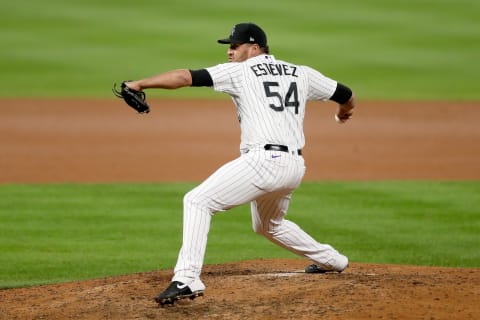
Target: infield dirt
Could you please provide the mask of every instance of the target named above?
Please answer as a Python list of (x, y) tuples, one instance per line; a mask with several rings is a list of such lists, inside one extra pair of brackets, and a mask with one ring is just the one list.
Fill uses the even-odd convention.
[[(85, 281), (16, 289), (0, 290), (0, 319), (312, 319), (480, 319), (480, 269), (361, 264), (353, 262), (345, 272), (340, 274), (309, 275), (302, 272), (308, 261), (302, 259), (282, 260), (249, 261), (219, 265), (205, 265), (202, 279), (207, 285), (205, 296), (192, 301), (182, 301), (170, 308), (158, 308), (152, 298), (167, 285), (172, 275), (172, 270), (167, 270)], [(234, 108), (230, 101), (151, 100), (152, 112), (147, 115), (138, 115), (117, 100), (66, 100), (2, 99), (0, 103), (0, 183), (115, 182), (201, 181), (222, 164), (238, 155), (239, 129)], [(360, 102), (353, 121), (345, 125), (337, 125), (333, 119), (335, 104), (308, 105), (305, 127), (307, 142), (304, 153), (307, 165), (305, 180), (374, 180), (411, 179), (434, 180), (480, 180), (480, 107), (479, 103), (411, 102)]]

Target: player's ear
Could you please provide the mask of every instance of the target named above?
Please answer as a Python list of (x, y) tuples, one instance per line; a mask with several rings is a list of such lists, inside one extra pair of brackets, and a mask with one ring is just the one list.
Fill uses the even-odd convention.
[(261, 48), (260, 47), (258, 44), (254, 43), (251, 47), (251, 50), (252, 48), (255, 52), (259, 52)]

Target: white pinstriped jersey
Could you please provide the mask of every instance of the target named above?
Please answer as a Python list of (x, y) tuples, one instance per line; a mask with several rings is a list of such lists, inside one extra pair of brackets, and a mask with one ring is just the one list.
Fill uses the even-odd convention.
[[(310, 100), (329, 100), (337, 88), (337, 82), (306, 66), (299, 66), (279, 60), (270, 55), (261, 55), (239, 63), (227, 63), (214, 66), (207, 69), (213, 81), (214, 90), (229, 94), (236, 105), (241, 127), (241, 156), (223, 165), (198, 186), (184, 196), (183, 240), (172, 280), (187, 284), (192, 291), (203, 291), (206, 287), (200, 280), (210, 224), (213, 214), (250, 202), (253, 229), (273, 242), (315, 262), (324, 270), (343, 271), (348, 265), (348, 258), (337, 251), (330, 245), (319, 243), (294, 223), (285, 219), (292, 194), (300, 184), (305, 172), (305, 160), (295, 149), (302, 149), (304, 145), (303, 123), (306, 102)], [(275, 144), (287, 146), (290, 150), (264, 150), (265, 144)]]
[(312, 100), (328, 100), (333, 94), (337, 86), (337, 82), (323, 75), (319, 72), (307, 66), (300, 66), (276, 59), (271, 55), (263, 54), (238, 63), (233, 62), (216, 65), (207, 69), (213, 80), (213, 90), (230, 94), (236, 106), (241, 128), (241, 150), (265, 145), (269, 143), (289, 146), (294, 149), (303, 149), (305, 142), (303, 124), (306, 102)]

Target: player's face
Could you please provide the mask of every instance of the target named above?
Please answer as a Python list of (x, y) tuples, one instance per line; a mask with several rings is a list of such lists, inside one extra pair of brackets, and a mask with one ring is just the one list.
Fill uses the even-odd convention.
[(251, 50), (253, 45), (251, 44), (246, 43), (244, 44), (231, 44), (227, 52), (228, 56), (228, 61), (231, 62), (241, 62), (246, 60), (251, 57), (252, 57), (252, 53)]

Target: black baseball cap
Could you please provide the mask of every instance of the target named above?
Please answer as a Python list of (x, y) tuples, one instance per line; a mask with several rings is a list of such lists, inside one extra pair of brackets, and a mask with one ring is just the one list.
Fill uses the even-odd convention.
[(218, 43), (223, 44), (230, 44), (257, 43), (261, 47), (267, 47), (267, 38), (265, 33), (260, 27), (253, 23), (239, 23), (234, 26), (231, 31), (229, 38), (223, 39), (218, 40)]

